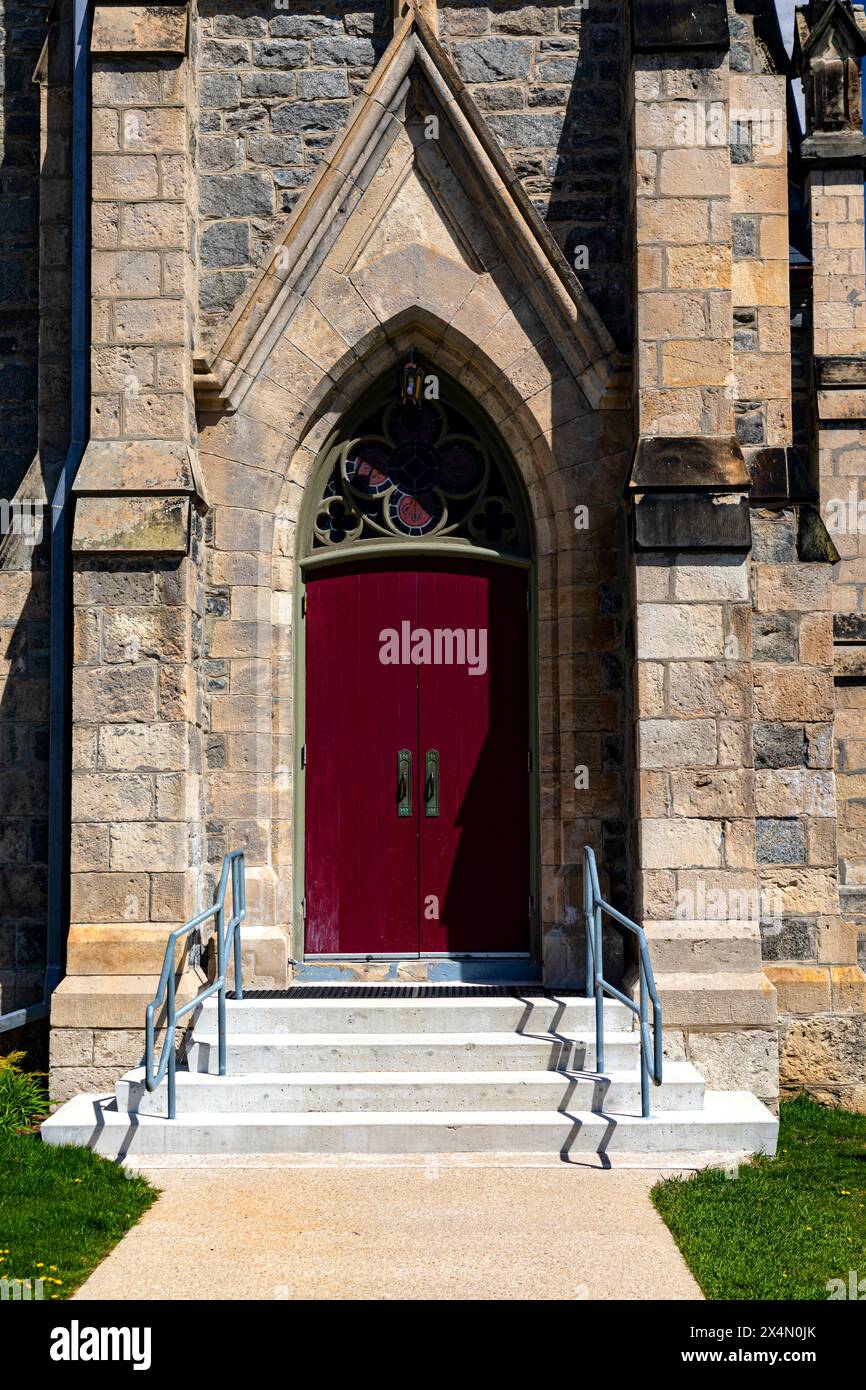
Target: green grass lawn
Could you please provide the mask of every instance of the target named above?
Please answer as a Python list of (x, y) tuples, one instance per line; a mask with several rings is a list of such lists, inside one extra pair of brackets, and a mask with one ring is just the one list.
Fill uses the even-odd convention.
[(735, 1179), (717, 1170), (706, 1170), (688, 1178), (664, 1180), (653, 1189), (652, 1198), (707, 1299), (829, 1299), (828, 1280), (841, 1279), (848, 1286), (849, 1270), (857, 1271), (857, 1279), (866, 1279), (866, 1116), (826, 1107), (802, 1097), (781, 1104), (778, 1155), (773, 1159), (760, 1157), (741, 1167)]
[(142, 1177), (125, 1175), (124, 1169), (80, 1147), (44, 1145), (35, 1135), (0, 1131), (0, 1275), (13, 1279), (46, 1279), (44, 1298), (68, 1298), (159, 1195)]

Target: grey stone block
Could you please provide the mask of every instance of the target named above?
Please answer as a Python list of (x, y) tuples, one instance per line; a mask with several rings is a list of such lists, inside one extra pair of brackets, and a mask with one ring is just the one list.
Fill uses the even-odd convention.
[(491, 37), (459, 43), (455, 47), (456, 62), (462, 76), (467, 82), (492, 82), (504, 79), (526, 78), (529, 74), (532, 52), (530, 45), (518, 39), (495, 38)]
[(199, 56), (200, 66), (204, 69), (224, 69), (245, 64), (249, 62), (249, 48), (246, 43), (238, 42), (222, 42), (214, 40), (205, 40), (201, 46)]
[(340, 33), (340, 19), (332, 16), (303, 14), (305, 15), (278, 15), (270, 20), (270, 35), (275, 38), (308, 39), (331, 33)]
[(771, 769), (804, 766), (806, 761), (806, 743), (802, 726), (758, 722), (753, 725), (753, 743), (756, 769)]
[(350, 108), (349, 102), (307, 103), (300, 102), (275, 109), (272, 115), (272, 128), (275, 132), (336, 131), (344, 127)]
[(274, 184), (280, 189), (299, 189), (305, 187), (314, 176), (315, 168), (291, 168), (287, 169), (273, 169)]
[(204, 216), (223, 217), (240, 217), (272, 212), (273, 203), (273, 188), (271, 180), (266, 175), (255, 172), (246, 172), (241, 174), (225, 175), (207, 175), (200, 180), (200, 211)]
[(236, 138), (219, 135), (200, 139), (197, 151), (198, 166), (201, 170), (211, 172), (224, 172), (237, 167), (242, 163), (242, 155)]
[(203, 275), (201, 280), (199, 302), (202, 313), (231, 310), (252, 279), (253, 271), (225, 270)]
[(259, 164), (265, 164), (271, 167), (298, 164), (303, 162), (303, 152), (302, 143), (299, 138), (292, 136), (257, 134), (249, 139), (247, 147), (250, 161)]
[(347, 73), (341, 69), (304, 72), (300, 73), (298, 81), (298, 94), (301, 99), (324, 99), (345, 97), (349, 96)]
[(758, 864), (800, 864), (805, 863), (806, 854), (805, 833), (802, 822), (797, 819), (756, 818), (756, 856)]
[(563, 118), (560, 114), (515, 114), (492, 117), (488, 123), (494, 134), (506, 149), (523, 148), (548, 148), (556, 146), (562, 134)]
[(798, 626), (796, 616), (783, 612), (782, 614), (755, 614), (753, 621), (753, 660), (760, 661), (796, 662), (798, 649)]
[(220, 222), (208, 228), (201, 235), (199, 241), (199, 255), (202, 266), (210, 267), (242, 266), (248, 264), (250, 249), (248, 224), (244, 222)]
[(578, 63), (578, 55), (572, 55), (552, 58), (536, 63), (536, 79), (543, 82), (555, 82), (570, 83), (574, 81)]
[(241, 87), (244, 96), (257, 99), (280, 98), (293, 98), (297, 91), (297, 76), (295, 72), (277, 71), (242, 74)]
[(765, 961), (802, 960), (814, 960), (816, 952), (816, 920), (812, 918), (782, 918), (775, 920), (769, 920), (760, 922), (762, 958)]
[(308, 59), (308, 48), (305, 43), (286, 40), (270, 40), (253, 44), (253, 65), (264, 68), (296, 68), (304, 66)]
[(796, 558), (796, 527), (793, 513), (760, 513), (753, 510), (752, 515), (753, 560), (758, 563), (777, 564), (793, 562)]
[(358, 66), (371, 65), (375, 59), (375, 52), (373, 44), (369, 39), (356, 37), (337, 37), (314, 39), (312, 43), (312, 60), (313, 64)]
[(229, 73), (219, 72), (212, 72), (201, 75), (199, 90), (201, 107), (214, 107), (223, 109), (237, 105), (239, 98), (239, 85), (237, 76)]

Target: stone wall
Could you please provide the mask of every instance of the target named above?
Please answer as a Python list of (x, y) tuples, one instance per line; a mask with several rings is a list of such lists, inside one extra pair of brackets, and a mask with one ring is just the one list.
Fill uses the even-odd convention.
[[(202, 268), (199, 301), (202, 340), (213, 342), (254, 277), (288, 212), (346, 121), (349, 108), (391, 37), (392, 2), (304, 5), (277, 13), (263, 2), (237, 4), (228, 15), (223, 5), (206, 0), (199, 5), (197, 70), (201, 116), (197, 152), (201, 214), (199, 249)], [(595, 0), (587, 9), (544, 2), (538, 5), (444, 5), (439, 8), (440, 38), (524, 185), (615, 337), (626, 347), (630, 336), (631, 304), (627, 260), (626, 163), (623, 93), (626, 22), (622, 0)]]

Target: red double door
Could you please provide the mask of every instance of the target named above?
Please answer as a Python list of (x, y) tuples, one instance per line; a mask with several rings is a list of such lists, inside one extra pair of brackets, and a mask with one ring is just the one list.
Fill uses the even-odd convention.
[(528, 613), (526, 571), (515, 567), (469, 562), (437, 567), (398, 561), (334, 568), (306, 581), (305, 905), (307, 954), (521, 953), (529, 949)]

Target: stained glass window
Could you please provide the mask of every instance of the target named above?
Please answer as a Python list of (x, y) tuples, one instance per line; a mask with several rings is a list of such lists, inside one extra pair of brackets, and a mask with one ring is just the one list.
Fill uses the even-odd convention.
[(403, 401), (396, 390), (383, 404), (360, 414), (343, 438), (331, 443), (328, 456), (332, 463), (314, 519), (313, 550), (372, 540), (393, 541), (426, 538), (458, 538), (488, 548), (526, 554), (524, 511), (493, 449), (461, 407), (447, 400), (421, 400), (416, 404)]

